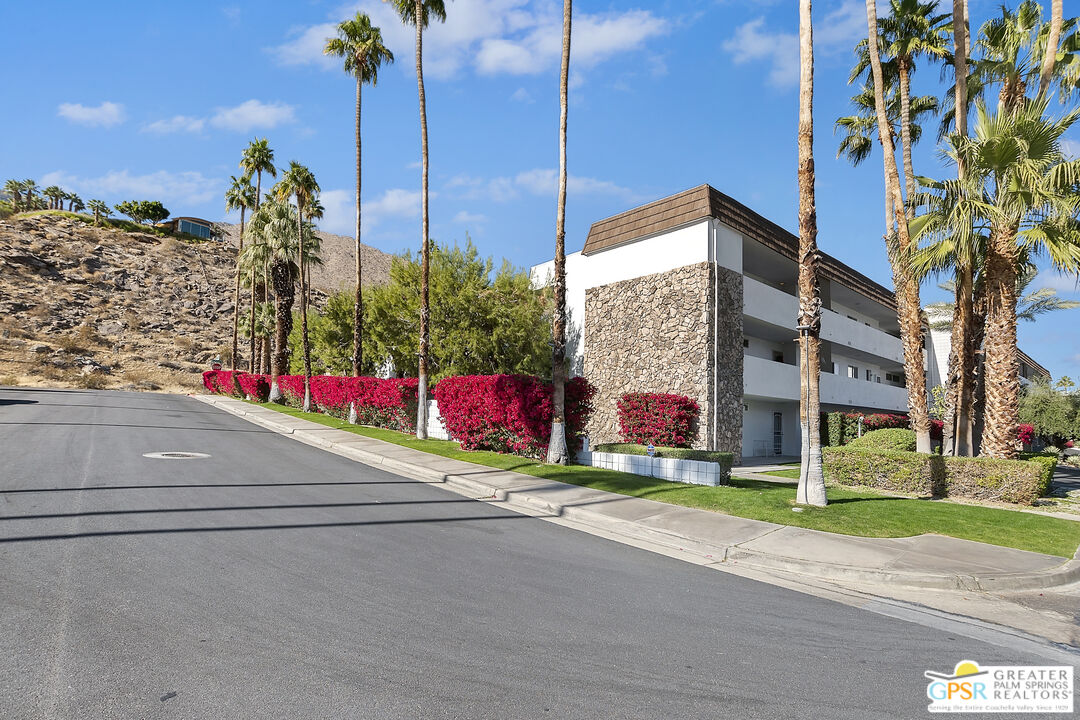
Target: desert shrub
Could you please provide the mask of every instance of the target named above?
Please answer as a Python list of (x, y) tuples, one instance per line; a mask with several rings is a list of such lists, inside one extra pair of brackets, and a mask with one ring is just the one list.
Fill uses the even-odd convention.
[[(467, 450), (489, 450), (539, 458), (545, 455), (550, 436), (552, 417), (552, 387), (535, 376), (521, 375), (473, 375), (443, 378), (435, 387), (434, 394), (446, 429)], [(581, 434), (592, 411), (592, 399), (596, 391), (584, 378), (576, 377), (565, 384), (566, 419), (565, 430), (568, 448), (575, 451), (581, 447)]]
[(1034, 458), (1030, 460), (1005, 460), (985, 458), (955, 457), (944, 457), (946, 471), (946, 495), (973, 499), (1025, 504), (1031, 504), (1047, 492), (1057, 462), (1044, 458)]
[(686, 396), (660, 393), (626, 393), (617, 402), (620, 436), (623, 442), (630, 443), (661, 445), (671, 447), (687, 447), (696, 435), (699, 407), (696, 401)]
[(852, 447), (856, 447), (913, 452), (916, 450), (916, 435), (914, 431), (900, 428), (888, 428), (871, 431), (853, 440), (848, 444)]

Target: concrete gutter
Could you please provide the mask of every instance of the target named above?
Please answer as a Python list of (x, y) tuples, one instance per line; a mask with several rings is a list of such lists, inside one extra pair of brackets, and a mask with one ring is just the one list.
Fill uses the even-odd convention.
[(416, 480), (439, 485), (481, 501), (498, 502), (519, 512), (547, 519), (563, 519), (633, 543), (650, 543), (698, 556), (703, 563), (789, 573), (837, 581), (965, 591), (999, 591), (1044, 589), (1080, 581), (1080, 549), (1070, 561), (1047, 555), (935, 535), (900, 538), (862, 538), (774, 524), (621, 495), (446, 458), (329, 427), (229, 397), (194, 394), (194, 398), (280, 434), (339, 455)]

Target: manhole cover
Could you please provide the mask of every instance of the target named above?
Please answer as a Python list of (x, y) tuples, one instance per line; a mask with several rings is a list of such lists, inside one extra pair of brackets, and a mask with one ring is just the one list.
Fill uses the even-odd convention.
[(211, 457), (207, 454), (203, 453), (176, 451), (168, 451), (164, 452), (145, 453), (143, 457), (154, 459), (197, 459)]

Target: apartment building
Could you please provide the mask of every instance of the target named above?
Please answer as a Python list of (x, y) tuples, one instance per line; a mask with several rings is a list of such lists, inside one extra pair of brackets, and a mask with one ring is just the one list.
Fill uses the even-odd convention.
[[(800, 385), (797, 333), (797, 237), (710, 186), (705, 184), (592, 224), (582, 250), (567, 256), (567, 302), (569, 313), (569, 352), (573, 373), (584, 375), (597, 386), (596, 410), (587, 432), (593, 444), (618, 440), (616, 400), (630, 391), (673, 392), (696, 398), (702, 410), (694, 447), (730, 451), (739, 456), (798, 455), (800, 443), (798, 422)], [(821, 399), (823, 409), (875, 412), (907, 412), (907, 395), (893, 292), (825, 253), (820, 266), (823, 305)], [(550, 283), (554, 261), (531, 268), (536, 285)]]

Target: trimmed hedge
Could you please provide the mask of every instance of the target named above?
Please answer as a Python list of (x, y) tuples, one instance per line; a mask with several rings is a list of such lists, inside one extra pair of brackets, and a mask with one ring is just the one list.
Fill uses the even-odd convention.
[(621, 439), (626, 443), (652, 444), (670, 447), (688, 447), (696, 433), (700, 408), (696, 401), (687, 396), (661, 393), (626, 393), (617, 402), (618, 419)]
[(852, 447), (823, 447), (823, 467), (826, 480), (839, 484), (868, 486), (899, 493), (931, 497), (955, 497), (1023, 504), (1032, 504), (1047, 491), (1052, 473), (1046, 461), (1004, 460), (983, 458), (945, 457), (933, 454)]
[[(438, 404), (439, 413), (448, 432), (466, 450), (486, 450), (511, 453), (528, 457), (543, 458), (546, 454), (552, 423), (552, 386), (533, 375), (476, 375), (443, 378), (435, 387), (433, 394)], [(571, 451), (580, 449), (582, 433), (592, 411), (592, 400), (596, 390), (583, 378), (575, 377), (565, 384), (565, 429), (567, 445)]]
[[(732, 466), (734, 459), (734, 454), (730, 452), (699, 450), (687, 448), (663, 447), (654, 445), (655, 457), (689, 460), (718, 463), (721, 467), (722, 473), (727, 474)], [(597, 445), (591, 449), (596, 452), (615, 453), (643, 456), (647, 455), (647, 446), (633, 443), (607, 443)]]
[(848, 446), (876, 449), (915, 452), (917, 444), (915, 431), (901, 428), (888, 428), (871, 431), (851, 441)]
[[(833, 447), (845, 445), (858, 439), (858, 418), (863, 416), (863, 434), (882, 429), (910, 429), (910, 422), (908, 416), (896, 414), (862, 414), (853, 411), (849, 412), (822, 413), (821, 432), (822, 447)], [(942, 441), (943, 437), (943, 421), (931, 419), (930, 435), (932, 440)]]

